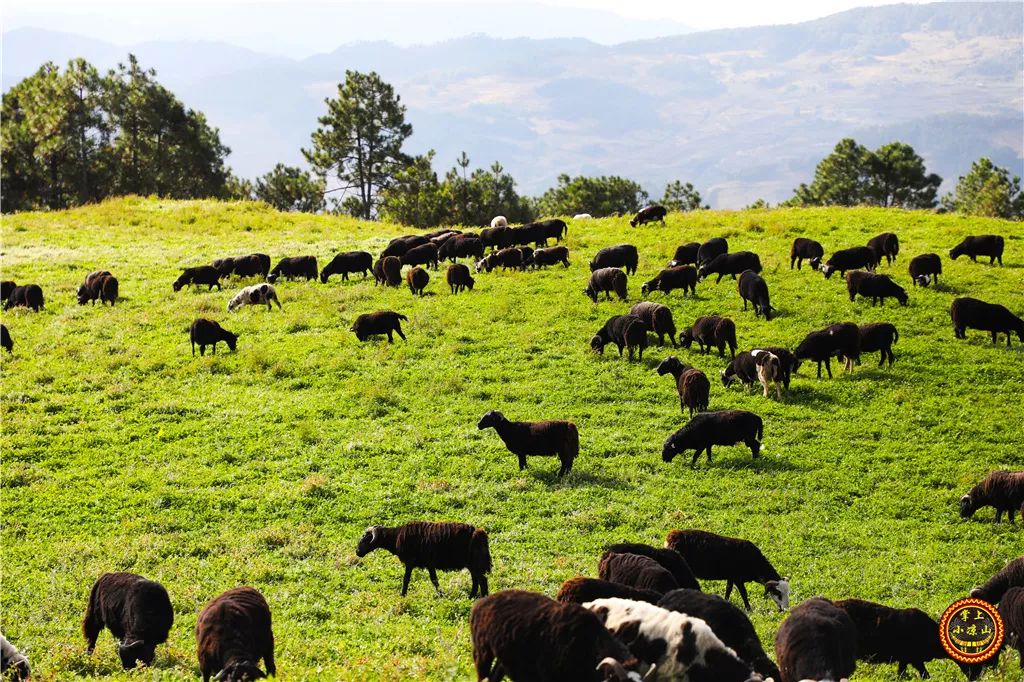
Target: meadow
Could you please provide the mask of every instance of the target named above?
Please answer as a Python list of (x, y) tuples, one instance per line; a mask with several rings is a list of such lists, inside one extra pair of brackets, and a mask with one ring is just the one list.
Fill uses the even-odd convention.
[[(249, 252), (317, 256), (322, 267), (339, 250), (379, 250), (407, 228), (336, 217), (278, 213), (259, 203), (183, 202), (128, 198), (65, 212), (16, 214), (2, 217), (2, 278), (44, 287), (45, 311), (13, 309), (2, 314), (16, 347), (0, 360), (0, 555), (0, 629), (28, 654), (38, 679), (180, 680), (198, 676), (193, 628), (201, 607), (223, 590), (247, 583), (263, 591), (273, 610), (279, 674), (287, 680), (472, 680), (467, 572), (441, 574), (442, 597), (436, 596), (424, 571), (414, 574), (407, 599), (399, 595), (403, 567), (384, 551), (357, 560), (354, 547), (366, 526), (420, 520), (462, 520), (488, 529), (494, 564), (490, 589), (523, 588), (554, 595), (563, 580), (595, 574), (603, 545), (626, 540), (661, 545), (669, 529), (693, 527), (751, 539), (792, 583), (792, 603), (814, 596), (859, 597), (900, 607), (916, 606), (935, 616), (1024, 550), (1021, 525), (992, 524), (992, 508), (960, 520), (957, 499), (992, 469), (1024, 466), (1024, 349), (973, 330), (966, 341), (954, 339), (948, 309), (954, 296), (971, 295), (1024, 313), (1024, 230), (1016, 222), (876, 209), (804, 209), (670, 214), (667, 224), (630, 229), (626, 217), (569, 223), (570, 269), (479, 274), (474, 291), (453, 296), (435, 271), (424, 298), (359, 279), (278, 283), (283, 311), (251, 307), (230, 315), (225, 305), (242, 283), (234, 280), (218, 291), (170, 288), (182, 268)], [(733, 280), (700, 282), (696, 297), (652, 295), (671, 307), (680, 330), (702, 314), (720, 313), (736, 320), (740, 349), (769, 344), (795, 347), (807, 332), (837, 321), (892, 321), (900, 331), (895, 367), (880, 370), (874, 353), (853, 373), (818, 381), (805, 363), (781, 403), (717, 380), (728, 359), (692, 350), (651, 347), (641, 363), (590, 351), (589, 340), (607, 319), (640, 300), (640, 285), (666, 264), (678, 244), (714, 236), (760, 255), (778, 316), (767, 322), (742, 309)], [(89, 657), (79, 628), (91, 584), (103, 571), (134, 571), (165, 584), (175, 606), (175, 626), (151, 669), (123, 674), (109, 632)], [(715, 448), (715, 462), (661, 461), (662, 441), (684, 423), (673, 383), (653, 370), (670, 353), (704, 370), (712, 380), (711, 409), (751, 409), (765, 420), (765, 452), (754, 462), (744, 447)], [(899, 233), (902, 251), (896, 264), (879, 268), (909, 289), (909, 306), (848, 300), (842, 278), (789, 269), (789, 243), (802, 234), (822, 241), (827, 254), (889, 230)], [(493, 430), (478, 431), (476, 421), (492, 407), (514, 420), (571, 419), (579, 426), (582, 452), (569, 476), (557, 481), (557, 459), (533, 458), (522, 473)], [(640, 248), (640, 269), (629, 281), (629, 302), (591, 302), (584, 294), (590, 257), (601, 247), (626, 242)], [(186, 331), (195, 317), (210, 317), (240, 335), (237, 352), (192, 357)], [(349, 329), (357, 314), (381, 309), (404, 312), (407, 340), (358, 342)], [(947, 250), (967, 234), (998, 233), (1007, 236), (1004, 268), (947, 258)], [(75, 290), (89, 271), (103, 268), (118, 276), (122, 298), (114, 308), (75, 304)], [(945, 275), (939, 287), (912, 288), (905, 268), (911, 256), (931, 250), (942, 255)], [(751, 584), (752, 618), (768, 652), (783, 614)], [(986, 681), (1020, 680), (1017, 655), (1008, 651)], [(855, 680), (893, 680), (896, 666), (860, 664)], [(935, 681), (964, 679), (950, 660), (928, 664)], [(705, 589), (723, 595), (724, 582), (705, 582)]]

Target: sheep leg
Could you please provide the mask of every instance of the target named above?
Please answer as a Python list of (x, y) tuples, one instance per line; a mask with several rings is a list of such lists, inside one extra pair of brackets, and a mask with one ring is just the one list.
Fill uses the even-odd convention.
[(738, 591), (743, 601), (745, 609), (748, 611), (752, 611), (745, 586), (744, 582), (737, 582), (736, 585)]
[(401, 594), (404, 598), (406, 596), (413, 569), (412, 566), (406, 565), (405, 569)]
[(387, 333), (388, 340), (389, 344), (393, 344), (393, 334), (392, 330), (388, 330)]
[[(826, 357), (825, 364), (826, 368), (829, 379), (832, 379), (833, 377), (830, 366), (830, 359)], [(819, 364), (819, 379), (820, 377), (820, 362)]]
[(912, 664), (919, 674), (922, 679), (929, 679), (930, 676), (923, 662), (916, 662)]
[(488, 585), (488, 581), (486, 575), (482, 575), (478, 578), (478, 582), (480, 590), (480, 596), (483, 597), (488, 595), (489, 591)]
[(395, 331), (403, 341), (407, 341), (406, 337), (402, 331), (400, 324), (396, 324)]
[(442, 595), (439, 585), (438, 577), (436, 571), (435, 567), (428, 567), (428, 570), (431, 582), (437, 591), (438, 595)]
[(701, 454), (701, 450), (696, 450), (691, 462), (691, 469), (694, 469), (696, 466), (697, 460)]
[(194, 340), (190, 340), (191, 346), (192, 355), (194, 358), (195, 352), (195, 342)]
[(727, 583), (725, 595), (724, 599), (728, 600), (731, 594), (733, 586), (733, 584), (731, 580), (727, 580)]
[(272, 637), (269, 642), (265, 646), (263, 656), (268, 675), (272, 676), (276, 676), (276, 664), (274, 658), (274, 650), (273, 652), (274, 644)]
[(492, 668), (495, 658), (494, 654), (483, 645), (474, 651), (474, 662), (478, 680), (493, 679), (491, 676)]
[(527, 463), (525, 455), (519, 454), (521, 455), (517, 455), (518, 459), (519, 467), (520, 471), (521, 471), (527, 468)]
[(712, 446), (708, 444), (706, 451), (707, 458), (708, 464), (711, 464), (712, 460)]

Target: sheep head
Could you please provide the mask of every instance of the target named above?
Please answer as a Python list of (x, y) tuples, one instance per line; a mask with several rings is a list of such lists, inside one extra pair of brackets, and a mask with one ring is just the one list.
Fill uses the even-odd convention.
[(772, 580), (767, 581), (764, 585), (766, 596), (776, 603), (781, 611), (786, 611), (789, 607), (790, 585), (788, 578), (784, 577), (778, 581)]
[(379, 526), (372, 526), (367, 528), (357, 545), (356, 552), (357, 557), (362, 557), (375, 549), (379, 531)]
[(218, 673), (214, 678), (220, 682), (249, 682), (259, 679), (266, 678), (266, 674), (254, 663), (250, 661), (236, 661), (231, 663)]
[(482, 430), (488, 428), (495, 427), (506, 419), (500, 411), (494, 410), (490, 410), (478, 421), (478, 429)]
[(821, 266), (821, 271), (826, 279), (830, 278), (835, 269), (835, 267), (827, 263)]
[(589, 297), (595, 304), (598, 298), (596, 289), (592, 285), (588, 285), (586, 289), (583, 290), (583, 293)]
[(969, 494), (968, 494), (961, 497), (959, 504), (960, 510), (960, 516), (963, 518), (970, 518), (976, 510), (976, 508), (972, 499)]
[(592, 350), (599, 353), (603, 355), (603, 352), (605, 344), (604, 339), (600, 335), (596, 335), (590, 340), (590, 345)]
[(668, 356), (657, 366), (656, 370), (659, 376), (662, 376), (666, 374), (676, 374), (682, 371), (683, 365), (676, 356)]
[(120, 643), (118, 646), (118, 653), (124, 669), (129, 670), (135, 667), (136, 661), (140, 661), (145, 665), (151, 665), (155, 657), (155, 644), (146, 642), (142, 640), (133, 640)]

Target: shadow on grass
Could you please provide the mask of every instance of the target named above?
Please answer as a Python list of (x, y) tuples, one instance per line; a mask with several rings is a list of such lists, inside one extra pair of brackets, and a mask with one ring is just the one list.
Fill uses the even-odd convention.
[(615, 489), (624, 489), (629, 485), (626, 480), (606, 475), (590, 470), (580, 470), (575, 468), (560, 481), (557, 477), (557, 472), (546, 472), (540, 475), (533, 473), (534, 478), (545, 483), (561, 485), (562, 487), (573, 488), (588, 486), (597, 486)]

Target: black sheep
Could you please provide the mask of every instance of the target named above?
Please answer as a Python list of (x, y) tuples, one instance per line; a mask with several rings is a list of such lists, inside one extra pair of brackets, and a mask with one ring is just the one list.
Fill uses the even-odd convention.
[(450, 287), (452, 295), (458, 293), (466, 289), (472, 291), (475, 282), (467, 265), (456, 263), (450, 265), (446, 274), (446, 280)]
[(684, 426), (668, 437), (663, 445), (662, 460), (668, 464), (678, 454), (682, 454), (687, 450), (695, 450), (690, 466), (694, 467), (701, 452), (706, 452), (708, 463), (711, 464), (712, 446), (717, 445), (729, 446), (742, 442), (750, 448), (752, 455), (755, 459), (759, 456), (763, 434), (763, 420), (758, 416), (748, 411), (736, 410), (698, 413)]
[(892, 350), (892, 345), (898, 341), (899, 336), (896, 326), (890, 323), (871, 323), (859, 326), (860, 353), (880, 352), (879, 366), (881, 369), (887, 360), (890, 368), (895, 361), (895, 356)]
[(590, 263), (591, 272), (606, 268), (624, 268), (628, 275), (635, 274), (639, 260), (637, 248), (630, 244), (622, 244), (601, 249)]
[(783, 611), (789, 607), (790, 579), (781, 576), (755, 544), (745, 539), (729, 537), (706, 531), (691, 529), (670, 531), (666, 539), (666, 547), (673, 549), (683, 556), (698, 579), (727, 580), (725, 597), (727, 601), (735, 584), (747, 610), (751, 610), (745, 586), (746, 582), (756, 582), (764, 585), (766, 595)]
[(873, 250), (866, 247), (853, 247), (836, 251), (821, 268), (824, 278), (829, 279), (834, 272), (838, 271), (841, 277), (848, 271), (863, 268), (870, 271), (874, 271), (878, 264), (878, 260), (875, 255)]
[(897, 676), (902, 678), (908, 666), (915, 668), (922, 679), (929, 677), (925, 664), (932, 660), (949, 658), (940, 641), (938, 623), (926, 613), (916, 608), (897, 609), (860, 599), (846, 599), (833, 602), (835, 606), (846, 612), (856, 626), (858, 659), (874, 663), (898, 663)]
[(644, 296), (653, 291), (663, 291), (666, 295), (675, 289), (682, 289), (685, 295), (688, 290), (695, 297), (697, 280), (697, 272), (694, 267), (687, 265), (663, 269), (651, 280), (642, 285), (641, 290)]
[(906, 306), (908, 302), (908, 296), (906, 291), (892, 280), (888, 275), (872, 273), (858, 270), (849, 272), (845, 275), (848, 293), (852, 302), (858, 294), (866, 298), (870, 298), (873, 306), (880, 302), (884, 305), (885, 298), (890, 297), (896, 298), (902, 306)]
[(599, 578), (639, 589), (651, 590), (663, 594), (679, 587), (672, 573), (650, 556), (628, 553), (605, 552), (599, 560)]
[(401, 285), (401, 272), (402, 264), (401, 259), (395, 256), (387, 256), (380, 259), (374, 267), (374, 275), (377, 282), (386, 286), (397, 287)]
[(235, 351), (238, 335), (225, 330), (215, 321), (203, 318), (198, 318), (192, 324), (189, 331), (193, 358), (195, 354), (195, 346), (199, 346), (201, 356), (205, 356), (205, 347), (211, 344), (213, 354), (216, 354), (216, 344), (221, 341), (225, 342), (231, 351)]
[(81, 305), (88, 303), (94, 304), (95, 300), (101, 296), (101, 280), (111, 275), (109, 271), (102, 270), (89, 273), (83, 283), (77, 290), (77, 302)]
[(1007, 511), (1009, 523), (1013, 524), (1016, 511), (1024, 504), (1024, 470), (1018, 471), (997, 470), (990, 473), (959, 500), (961, 518), (970, 518), (979, 509), (990, 506), (995, 509), (994, 523), (999, 523), (1003, 513)]
[(493, 251), (505, 248), (510, 245), (510, 228), (506, 225), (482, 229), (480, 235), (481, 241), (484, 247), (491, 247)]
[(509, 228), (509, 239), (511, 244), (526, 245), (532, 244), (538, 247), (546, 246), (548, 237), (548, 232), (547, 228), (539, 223), (528, 223), (521, 226)]
[(347, 281), (349, 274), (361, 272), (364, 278), (373, 270), (373, 259), (371, 253), (364, 251), (354, 251), (337, 254), (320, 273), (320, 281), (325, 284), (331, 275), (340, 273), (343, 281)]
[(709, 402), (710, 383), (704, 372), (689, 365), (684, 364), (675, 356), (668, 356), (657, 366), (657, 373), (661, 376), (669, 373), (675, 378), (681, 409), (684, 413), (688, 410), (691, 417), (697, 412), (703, 412), (707, 410)]
[(842, 323), (842, 326), (829, 327), (822, 330), (810, 332), (796, 348), (794, 356), (797, 361), (810, 360), (817, 363), (817, 377), (821, 379), (821, 367), (824, 362), (830, 380), (832, 376), (830, 361), (833, 356), (848, 358), (846, 366), (848, 370), (852, 371), (852, 363), (859, 359), (860, 352), (859, 335), (859, 328), (854, 323)]
[(105, 573), (93, 584), (81, 629), (87, 641), (87, 652), (92, 654), (101, 631), (106, 627), (119, 641), (118, 652), (124, 669), (132, 669), (139, 660), (145, 665), (151, 665), (155, 655), (155, 647), (166, 641), (173, 622), (173, 610), (166, 588), (135, 573)]
[(410, 291), (415, 295), (424, 296), (426, 286), (428, 285), (430, 277), (426, 270), (418, 266), (409, 270), (406, 277)]
[(216, 259), (210, 264), (220, 272), (222, 277), (229, 277), (233, 272), (236, 258), (232, 257), (226, 257), (224, 258)]
[(990, 256), (990, 265), (997, 261), (1002, 266), (1002, 257), (1004, 250), (1004, 237), (996, 235), (967, 236), (956, 246), (950, 250), (949, 255), (951, 259), (955, 260), (962, 255), (968, 256), (973, 262), (977, 262), (977, 256)]
[(677, 344), (675, 338), (676, 330), (671, 310), (663, 304), (644, 301), (636, 304), (630, 309), (630, 314), (639, 317), (658, 338), (658, 345), (662, 347), (666, 334), (674, 348)]
[(528, 246), (519, 246), (518, 249), (522, 255), (522, 269), (524, 270), (533, 264), (534, 249)]
[(489, 680), (496, 682), (506, 676), (510, 679), (534, 682), (589, 682), (638, 680), (639, 676), (629, 676), (626, 670), (643, 666), (623, 643), (611, 635), (595, 614), (578, 604), (557, 602), (543, 595), (517, 590), (506, 590), (479, 600), (471, 609), (470, 620), (474, 663), (478, 681)]
[(379, 255), (378, 260), (391, 256), (395, 257), (400, 259), (408, 251), (415, 246), (427, 242), (423, 241), (418, 244), (412, 244), (403, 237), (399, 237), (391, 240), (387, 246), (383, 249)]
[(490, 272), (494, 269), (500, 266), (503, 270), (511, 269), (525, 270), (525, 266), (523, 256), (523, 252), (518, 248), (510, 247), (490, 254), (478, 262), (475, 267), (477, 272), (485, 271)]
[(808, 600), (795, 607), (789, 617), (781, 624), (776, 636), (775, 643), (776, 655), (781, 674), (781, 682), (796, 682), (804, 680), (837, 680), (849, 678), (855, 669), (857, 654), (857, 628), (846, 612), (825, 599), (818, 597)]
[(29, 285), (16, 286), (10, 293), (4, 304), (3, 309), (7, 310), (12, 307), (23, 307), (29, 308), (38, 313), (44, 306), (44, 298), (42, 288), (34, 283)]
[(208, 292), (213, 286), (217, 286), (219, 292), (222, 288), (220, 283), (221, 273), (214, 266), (197, 266), (199, 267), (186, 268), (176, 281), (172, 285), (175, 292), (180, 291), (184, 286), (191, 285), (208, 285)]
[(966, 329), (971, 328), (991, 332), (993, 345), (997, 343), (998, 333), (1005, 333), (1008, 348), (1011, 344), (1011, 332), (1016, 332), (1021, 342), (1024, 343), (1024, 321), (1012, 313), (1004, 305), (987, 303), (970, 297), (962, 297), (954, 300), (951, 307), (951, 317), (956, 338), (966, 339)]
[(319, 274), (317, 260), (315, 256), (306, 256), (286, 257), (281, 259), (275, 267), (267, 274), (267, 280), (272, 283), (277, 281), (281, 277), (290, 280), (304, 277), (308, 281), (316, 280)]
[(883, 257), (886, 259), (887, 265), (891, 265), (896, 259), (899, 251), (899, 241), (897, 235), (891, 232), (885, 232), (874, 237), (868, 241), (867, 245), (874, 253), (876, 262), (880, 264)]
[(908, 269), (914, 286), (919, 286), (926, 287), (932, 282), (938, 283), (938, 277), (942, 272), (942, 266), (941, 259), (937, 254), (931, 253), (927, 253), (916, 256), (910, 261)]
[[(606, 547), (605, 554), (611, 553), (639, 555), (648, 557), (656, 561), (664, 568), (670, 572), (677, 583), (680, 587), (699, 590), (700, 586), (695, 576), (683, 557), (674, 550), (661, 547), (655, 547), (640, 543), (627, 543), (615, 543)], [(610, 597), (619, 595), (605, 595)]]
[(0, 632), (0, 679), (16, 682), (22, 682), (30, 679), (31, 675), (30, 665), (26, 656), (22, 653)]
[(407, 340), (401, 329), (400, 321), (408, 321), (408, 317), (393, 311), (386, 310), (360, 315), (354, 322), (350, 330), (355, 333), (359, 341), (364, 341), (371, 336), (387, 334), (389, 344), (393, 342), (393, 333), (397, 333), (402, 340)]
[(596, 578), (589, 578), (581, 576), (564, 581), (555, 599), (560, 602), (582, 604), (596, 599), (611, 598), (620, 598), (656, 604), (662, 597), (661, 593), (653, 590), (636, 588), (626, 585)]
[(667, 213), (666, 207), (658, 205), (653, 205), (642, 208), (630, 221), (631, 228), (640, 225), (644, 225), (648, 223), (660, 221), (664, 226)]
[(491, 571), (492, 565), (487, 531), (467, 524), (447, 522), (411, 522), (396, 527), (374, 526), (368, 528), (358, 542), (356, 554), (360, 558), (377, 549), (383, 549), (398, 557), (405, 567), (401, 595), (406, 596), (413, 568), (426, 568), (437, 594), (441, 594), (436, 571), (448, 571), (469, 570), (472, 578), (472, 586), (469, 597), (476, 598), (478, 590), (481, 597), (488, 595), (487, 574)]
[(970, 591), (970, 597), (978, 598), (993, 604), (998, 604), (1009, 589), (1016, 587), (1024, 587), (1024, 555), (1012, 560), (981, 586)]
[(668, 267), (676, 267), (681, 265), (696, 264), (698, 261), (698, 252), (701, 245), (696, 242), (690, 242), (679, 246), (675, 251), (673, 258), (668, 264)]
[(258, 253), (233, 259), (233, 266), (232, 270), (234, 274), (240, 277), (245, 277), (258, 276), (265, 279), (269, 276), (271, 262), (269, 255)]
[(768, 287), (763, 278), (753, 270), (746, 270), (741, 273), (737, 286), (739, 293), (746, 311), (748, 302), (752, 304), (756, 317), (764, 316), (766, 321), (770, 321), (772, 308), (770, 301)]
[(539, 268), (560, 263), (567, 268), (571, 265), (568, 259), (569, 255), (569, 250), (563, 246), (555, 246), (551, 247), (538, 249), (533, 253), (531, 263), (534, 268)]
[(754, 359), (750, 352), (744, 351), (734, 356), (729, 364), (725, 369), (721, 371), (721, 378), (723, 386), (728, 387), (734, 379), (738, 379), (747, 391), (758, 379)]
[(705, 242), (699, 247), (697, 255), (697, 265), (703, 265), (711, 262), (718, 256), (728, 253), (728, 244), (726, 238), (717, 237), (712, 238)]
[(438, 251), (437, 247), (430, 243), (426, 243), (409, 249), (401, 258), (401, 264), (413, 266), (424, 265), (436, 270), (439, 266)]
[(449, 260), (454, 262), (459, 258), (473, 258), (478, 259), (483, 258), (485, 249), (483, 242), (479, 237), (466, 235), (461, 235), (457, 234), (449, 238), (440, 245), (438, 249), (438, 256), (439, 260)]
[(527, 456), (558, 456), (562, 464), (557, 477), (561, 477), (571, 471), (574, 460), (579, 455), (579, 434), (575, 424), (568, 421), (514, 422), (508, 420), (500, 411), (490, 410), (478, 421), (478, 429), (494, 428), (509, 451), (518, 457), (520, 471), (527, 467)]
[(740, 609), (721, 597), (692, 589), (683, 588), (666, 593), (656, 605), (662, 608), (682, 613), (704, 620), (720, 640), (727, 646), (731, 648), (758, 673), (766, 678), (770, 677), (776, 681), (780, 680), (780, 673), (776, 665), (767, 655), (749, 618)]
[(5, 325), (0, 324), (0, 347), (9, 353), (13, 353), (13, 341), (8, 329)]
[(859, 328), (855, 323), (849, 322), (831, 324), (826, 330), (833, 339), (836, 357), (840, 360), (845, 361), (845, 367), (846, 371), (852, 372), (855, 365), (860, 363), (860, 335)]
[(718, 347), (720, 357), (724, 357), (724, 349), (728, 345), (732, 359), (736, 357), (736, 350), (737, 344), (735, 323), (730, 319), (715, 315), (699, 317), (692, 327), (680, 333), (679, 341), (683, 347), (689, 349), (695, 339), (698, 343), (701, 353), (705, 354), (713, 347)]
[(1024, 587), (1015, 587), (1008, 590), (999, 602), (998, 609), (1003, 621), (1005, 629), (1005, 646), (1016, 649), (1018, 653), (1020, 667), (1024, 671)]
[(617, 347), (621, 358), (624, 347), (628, 350), (628, 360), (633, 361), (634, 350), (638, 350), (638, 359), (642, 361), (642, 355), (647, 343), (647, 334), (650, 330), (647, 324), (639, 317), (635, 315), (629, 314), (611, 317), (591, 340), (590, 345), (593, 350), (603, 355), (604, 346), (613, 342)]
[(556, 242), (560, 242), (562, 238), (567, 232), (567, 224), (562, 219), (549, 219), (534, 223), (542, 232), (544, 236), (544, 244), (548, 238), (555, 238)]
[(731, 275), (734, 280), (747, 269), (759, 274), (762, 268), (759, 258), (755, 253), (747, 251), (721, 254), (713, 260), (702, 265), (698, 273), (698, 280), (702, 280), (713, 274), (717, 274), (716, 285), (726, 275)]
[(628, 286), (627, 275), (621, 269), (609, 267), (593, 271), (588, 284), (584, 292), (596, 304), (599, 292), (604, 292), (607, 300), (611, 300), (611, 292), (614, 291), (620, 300), (626, 300), (628, 295), (627, 286)]
[(819, 269), (824, 253), (824, 249), (820, 243), (812, 239), (799, 237), (794, 240), (791, 249), (790, 257), (791, 261), (790, 268), (793, 269), (795, 263), (797, 270), (802, 270), (802, 263), (803, 259), (808, 259), (810, 267), (815, 270)]
[(0, 300), (6, 301), (9, 297), (11, 293), (17, 286), (16, 281), (5, 280), (0, 283)]
[(226, 591), (209, 602), (200, 613), (196, 626), (197, 654), (203, 681), (208, 682), (212, 675), (220, 682), (245, 682), (267, 677), (258, 666), (260, 659), (264, 661), (268, 674), (277, 676), (274, 658), (274, 641), (270, 608), (262, 594), (253, 587), (240, 587)]

